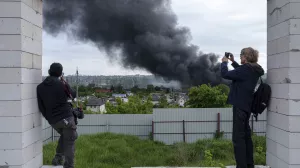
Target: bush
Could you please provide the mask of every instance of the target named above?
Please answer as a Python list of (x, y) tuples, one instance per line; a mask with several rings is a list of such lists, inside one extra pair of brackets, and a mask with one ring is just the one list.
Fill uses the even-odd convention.
[(266, 165), (266, 138), (261, 136), (254, 135), (252, 136), (254, 147), (254, 159), (256, 164), (265, 165)]
[(224, 131), (219, 131), (217, 129), (215, 135), (214, 133), (214, 138), (217, 139), (222, 139), (224, 135)]
[(217, 161), (213, 160), (213, 156), (210, 150), (206, 150), (205, 152), (204, 159), (202, 164), (206, 165), (207, 166), (216, 166), (224, 168), (225, 167), (224, 164), (220, 163)]

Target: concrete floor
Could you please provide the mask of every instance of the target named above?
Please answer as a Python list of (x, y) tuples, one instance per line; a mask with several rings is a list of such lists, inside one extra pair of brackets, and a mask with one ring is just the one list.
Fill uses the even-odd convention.
[[(220, 168), (218, 167), (171, 167), (174, 168)], [(44, 166), (41, 168), (63, 168), (63, 166)], [(166, 167), (131, 167), (134, 168), (168, 168)], [(267, 166), (262, 166), (258, 165), (259, 166), (255, 166), (255, 168), (271, 168)], [(234, 166), (226, 166), (226, 168), (237, 168)]]
[[(259, 165), (255, 166), (255, 168), (271, 168), (268, 166), (264, 166)], [(226, 166), (226, 168), (236, 168), (236, 166)]]

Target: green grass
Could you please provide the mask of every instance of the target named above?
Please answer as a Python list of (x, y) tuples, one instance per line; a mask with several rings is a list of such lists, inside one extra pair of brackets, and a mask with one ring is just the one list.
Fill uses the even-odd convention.
[[(220, 162), (224, 165), (230, 165), (235, 164), (232, 145), (231, 141), (225, 140), (200, 140), (195, 143), (189, 144), (183, 143), (179, 143), (169, 146), (162, 143), (149, 140), (141, 140), (134, 136), (106, 133), (101, 134), (80, 136), (76, 142), (75, 168), (129, 168), (132, 166), (218, 166)], [(265, 138), (254, 136), (253, 139), (255, 146), (255, 163), (265, 165)], [(55, 153), (56, 143), (51, 143), (44, 146), (44, 164), (49, 166)], [(205, 151), (209, 150), (212, 155), (211, 159), (209, 158), (209, 154), (205, 155)]]

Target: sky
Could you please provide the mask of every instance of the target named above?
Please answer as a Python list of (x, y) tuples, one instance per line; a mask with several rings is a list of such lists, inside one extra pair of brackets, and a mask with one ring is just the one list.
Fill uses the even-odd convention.
[[(266, 70), (267, 56), (266, 58), (267, 35), (267, 2), (263, 0), (172, 0), (172, 7), (178, 18), (179, 26), (189, 27), (193, 38), (191, 43), (199, 46), (200, 50), (206, 53), (214, 53), (224, 55), (224, 52), (232, 52), (235, 56), (236, 60), (239, 60), (239, 54), (241, 49), (245, 47), (252, 47), (258, 50), (260, 54), (258, 63)], [(106, 53), (99, 50), (91, 44), (85, 44), (69, 39), (66, 35), (61, 34), (55, 38), (45, 32), (43, 32), (43, 75), (47, 75), (49, 67), (53, 62), (59, 62), (63, 65), (65, 75), (70, 75), (75, 74), (77, 66), (79, 70), (79, 74), (86, 75), (133, 75), (137, 74), (146, 75), (151, 74), (142, 69), (131, 70), (125, 69), (116, 61), (112, 62), (106, 57)]]

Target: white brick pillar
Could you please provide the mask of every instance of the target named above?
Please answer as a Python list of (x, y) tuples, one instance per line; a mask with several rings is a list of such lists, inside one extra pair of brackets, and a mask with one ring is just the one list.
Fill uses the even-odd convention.
[(40, 168), (42, 165), (42, 156), (41, 116), (38, 109), (36, 95), (36, 86), (42, 79), (42, 0), (0, 0), (0, 167), (6, 164), (10, 168)]
[(267, 164), (273, 168), (300, 168), (300, 0), (268, 0), (268, 25), (268, 80), (271, 85), (273, 94), (271, 104), (268, 111), (267, 140)]

